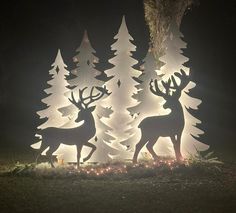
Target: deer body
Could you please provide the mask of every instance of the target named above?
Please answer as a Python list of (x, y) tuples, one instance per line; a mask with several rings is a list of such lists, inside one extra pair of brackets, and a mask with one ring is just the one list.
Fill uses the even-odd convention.
[[(182, 158), (180, 147), (181, 143), (181, 136), (185, 125), (184, 114), (182, 106), (179, 100), (181, 95), (181, 91), (188, 85), (189, 80), (185, 73), (181, 71), (182, 75), (180, 74), (174, 74), (182, 80), (181, 84), (178, 86), (173, 76), (171, 77), (174, 87), (170, 87), (171, 79), (166, 83), (162, 82), (163, 86), (166, 90), (166, 93), (163, 93), (158, 87), (157, 79), (155, 82), (155, 90), (153, 86), (153, 81), (150, 82), (150, 89), (152, 93), (156, 95), (161, 96), (167, 101), (163, 106), (166, 110), (167, 108), (171, 109), (170, 114), (166, 115), (148, 117), (142, 120), (138, 126), (141, 130), (141, 137), (140, 141), (136, 145), (135, 152), (133, 158), (133, 162), (137, 164), (138, 155), (141, 150), (145, 144), (148, 150), (154, 159), (159, 159), (153, 148), (159, 137), (170, 137), (174, 147), (176, 158), (179, 162)], [(177, 90), (171, 95), (169, 93), (170, 88)]]
[[(90, 159), (90, 158), (96, 149), (96, 146), (88, 141), (95, 136), (96, 131), (95, 122), (94, 118), (92, 114), (96, 106), (89, 107), (88, 105), (97, 100), (101, 98), (104, 94), (108, 94), (106, 88), (100, 88), (96, 87), (101, 93), (96, 95), (92, 95), (94, 87), (93, 87), (90, 93), (90, 97), (83, 98), (82, 94), (85, 89), (79, 91), (80, 101), (76, 102), (72, 92), (72, 99), (73, 100), (69, 99), (74, 105), (80, 109), (78, 116), (75, 122), (79, 122), (84, 121), (82, 125), (74, 128), (69, 129), (65, 129), (50, 127), (39, 131), (38, 134), (42, 136), (42, 143), (39, 151), (39, 155), (37, 157), (36, 162), (41, 153), (48, 147), (50, 147), (46, 154), (50, 159), (51, 166), (54, 167), (52, 160), (52, 154), (57, 150), (61, 143), (68, 145), (76, 145), (77, 149), (77, 165), (79, 166), (82, 147), (85, 146), (92, 148), (90, 152), (87, 157), (83, 159), (84, 162)], [(84, 101), (89, 99), (91, 100), (87, 103)]]
[[(149, 136), (152, 137), (168, 137), (172, 135), (176, 135), (176, 133), (180, 133), (183, 131), (184, 125), (184, 121), (183, 116), (184, 118), (183, 110), (181, 105), (179, 102), (179, 107), (176, 108), (171, 111), (169, 115), (154, 116), (148, 117), (142, 120), (138, 127), (140, 128), (142, 132), (149, 132)], [(170, 129), (170, 125), (171, 123), (171, 127)]]
[(79, 138), (81, 138), (86, 141), (90, 139), (95, 136), (96, 131), (94, 119), (93, 118), (89, 121), (84, 119), (84, 124), (81, 126), (73, 128), (67, 129), (63, 129), (51, 127), (43, 130), (38, 133), (41, 135), (44, 142), (46, 144), (52, 145), (53, 144), (58, 144), (62, 143), (68, 145), (78, 145), (81, 143), (85, 143)]

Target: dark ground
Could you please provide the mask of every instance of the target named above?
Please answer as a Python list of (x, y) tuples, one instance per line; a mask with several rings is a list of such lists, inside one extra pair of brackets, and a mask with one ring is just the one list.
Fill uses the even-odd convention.
[[(183, 172), (170, 174), (164, 173), (157, 174), (157, 177), (141, 178), (108, 179), (95, 180), (91, 180), (75, 178), (62, 178), (58, 177), (54, 178), (50, 177), (49, 178), (25, 176), (0, 176), (0, 213), (15, 212), (55, 212), (108, 213), (123, 212), (127, 213), (156, 212), (184, 212), (219, 213), (223, 212), (232, 213), (236, 211), (236, 164), (231, 161), (227, 161), (220, 172), (214, 173), (187, 173)], [(1, 172), (6, 165), (12, 165), (14, 161), (18, 160), (21, 162), (32, 162), (34, 154), (29, 152), (25, 155), (14, 153), (11, 157), (5, 152), (0, 159)]]
[(128, 212), (132, 213), (139, 212), (202, 212), (236, 212), (236, 201), (235, 175), (233, 180), (229, 180), (226, 174), (216, 178), (190, 178), (178, 179), (174, 178), (166, 181), (160, 180), (156, 178), (151, 178), (134, 180), (114, 181), (79, 180), (41, 179), (35, 179), (24, 177), (12, 177), (8, 178), (4, 177), (0, 177), (0, 205), (1, 212), (78, 212), (82, 212), (86, 213), (93, 212), (109, 213), (114, 212)]

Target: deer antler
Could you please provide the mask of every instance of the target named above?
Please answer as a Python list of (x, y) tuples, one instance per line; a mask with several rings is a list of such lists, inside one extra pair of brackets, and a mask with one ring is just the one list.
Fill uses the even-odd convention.
[(75, 99), (74, 94), (75, 93), (71, 92), (71, 97), (72, 99), (69, 98), (69, 101), (73, 104), (78, 108), (81, 109), (82, 107), (82, 102), (80, 101), (77, 102)]
[(92, 92), (90, 95), (91, 99), (90, 97), (90, 102), (87, 104), (90, 104), (95, 101), (101, 99), (105, 94), (110, 95), (111, 93), (110, 94), (106, 88), (106, 86), (102, 87), (97, 87), (95, 88), (101, 92), (101, 93), (96, 94), (98, 95), (92, 96)]
[[(88, 108), (89, 104), (90, 104), (102, 98), (105, 94), (110, 95), (111, 93), (110, 94), (106, 88), (106, 86), (102, 87), (94, 87), (102, 93), (95, 94), (97, 95), (92, 95), (94, 90), (94, 88), (93, 86), (90, 92), (90, 95), (87, 97), (82, 99), (84, 100), (82, 101), (86, 108)], [(85, 99), (86, 101), (87, 99), (91, 99), (86, 103), (84, 103)]]
[(109, 95), (112, 93), (108, 91), (106, 87), (106, 86), (102, 87), (96, 87), (96, 89), (105, 94)]
[(169, 78), (167, 82), (161, 81), (164, 88), (165, 88), (166, 92), (167, 93), (165, 93), (168, 97), (170, 92), (171, 78), (170, 80)]
[[(166, 99), (167, 98), (169, 97), (169, 93), (171, 81), (170, 79), (166, 82), (162, 81), (162, 84), (166, 91), (165, 93), (160, 90), (159, 88), (157, 79), (153, 80), (155, 81), (151, 80), (149, 86), (150, 84), (150, 89), (152, 93), (158, 96), (160, 96)], [(154, 82), (155, 89), (154, 90), (153, 83)]]
[(181, 68), (181, 73), (174, 73), (176, 77), (178, 77), (180, 80), (180, 85), (178, 85), (173, 75), (171, 78), (173, 83), (173, 87), (170, 87), (176, 90), (173, 95), (177, 96), (175, 97), (180, 97), (181, 95), (182, 90), (187, 86), (190, 81), (190, 77), (186, 75), (186, 74)]
[[(75, 99), (73, 92), (71, 92), (71, 98), (73, 98), (68, 100), (78, 108), (80, 109), (86, 107), (84, 108), (88, 108), (89, 104), (98, 100), (104, 96), (105, 94), (109, 95), (112, 93), (109, 93), (105, 86), (103, 87), (92, 87), (91, 92), (90, 90), (90, 95), (87, 97), (83, 97), (83, 92), (89, 87), (82, 88), (84, 89), (79, 89), (79, 99), (81, 99), (77, 102)], [(100, 93), (93, 95), (94, 88), (95, 88), (100, 91)], [(90, 99), (87, 103), (84, 102), (87, 100)], [(82, 105), (83, 103), (84, 107)]]

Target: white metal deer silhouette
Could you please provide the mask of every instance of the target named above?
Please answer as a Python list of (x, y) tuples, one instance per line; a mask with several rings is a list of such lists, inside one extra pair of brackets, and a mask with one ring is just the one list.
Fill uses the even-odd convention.
[(78, 103), (75, 99), (72, 91), (71, 96), (70, 102), (76, 106), (79, 110), (77, 119), (74, 121), (77, 122), (84, 121), (83, 125), (74, 128), (68, 129), (64, 129), (51, 127), (41, 130), (37, 133), (42, 136), (42, 142), (41, 146), (39, 150), (39, 154), (36, 159), (36, 162), (41, 153), (48, 147), (50, 147), (46, 154), (50, 161), (51, 166), (54, 167), (52, 158), (52, 154), (56, 151), (61, 143), (68, 145), (77, 145), (77, 164), (79, 167), (80, 161), (82, 146), (86, 146), (92, 148), (88, 156), (83, 159), (83, 162), (88, 161), (96, 149), (96, 146), (88, 141), (95, 136), (96, 131), (95, 122), (92, 113), (95, 109), (96, 106), (89, 107), (90, 104), (102, 98), (104, 94), (110, 95), (105, 87), (97, 87), (95, 88), (101, 92), (93, 95), (94, 88), (93, 86), (88, 97), (83, 97), (83, 92), (88, 88), (86, 87), (79, 91), (79, 99)]
[[(182, 157), (180, 148), (182, 131), (183, 131), (185, 123), (183, 109), (179, 99), (181, 95), (182, 90), (189, 84), (190, 78), (182, 69), (180, 74), (179, 72), (174, 75), (180, 79), (180, 84), (178, 85), (173, 75), (167, 82), (162, 82), (162, 84), (165, 89), (165, 93), (159, 89), (157, 80), (150, 82), (150, 89), (153, 94), (163, 97), (167, 101), (163, 106), (164, 109), (170, 108), (171, 110), (170, 114), (166, 115), (148, 117), (142, 120), (138, 126), (141, 130), (142, 135), (140, 141), (136, 145), (135, 152), (133, 158), (133, 163), (137, 163), (138, 155), (141, 150), (145, 144), (148, 150), (154, 159), (155, 160), (159, 159), (153, 148), (159, 137), (170, 137), (173, 144), (177, 161), (181, 161)], [(174, 89), (172, 96), (170, 93), (170, 89)], [(173, 86), (170, 85), (172, 81)]]

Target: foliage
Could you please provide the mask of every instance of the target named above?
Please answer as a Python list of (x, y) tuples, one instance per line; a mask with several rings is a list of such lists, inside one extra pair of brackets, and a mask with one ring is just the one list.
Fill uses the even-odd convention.
[(1, 176), (18, 176), (39, 178), (54, 179), (61, 179), (70, 178), (94, 180), (105, 180), (109, 179), (116, 180), (135, 179), (155, 177), (167, 177), (170, 175), (190, 176), (194, 174), (208, 174), (212, 175), (220, 172), (220, 167), (223, 163), (216, 158), (217, 157), (212, 157), (213, 152), (208, 153), (204, 154), (199, 151), (198, 150), (196, 155), (192, 155), (185, 161), (181, 163), (177, 162), (173, 159), (169, 158), (163, 158), (158, 161), (142, 161), (138, 164), (127, 163), (121, 162), (115, 162), (103, 164), (91, 165), (83, 165), (78, 169), (73, 165), (57, 165), (56, 168), (51, 168), (50, 163), (43, 163), (36, 165), (35, 163), (29, 164), (22, 164), (18, 162), (15, 165), (4, 172), (1, 173)]
[(13, 175), (23, 174), (27, 174), (33, 171), (36, 165), (35, 163), (29, 164), (25, 164), (17, 162), (13, 167), (14, 168), (8, 169), (7, 173), (11, 173)]
[(188, 161), (188, 165), (193, 168), (199, 170), (209, 171), (212, 172), (221, 171), (221, 170), (220, 166), (223, 165), (223, 162), (218, 159), (219, 158), (213, 156), (214, 154), (214, 152), (202, 152), (196, 149), (196, 154), (190, 154)]

